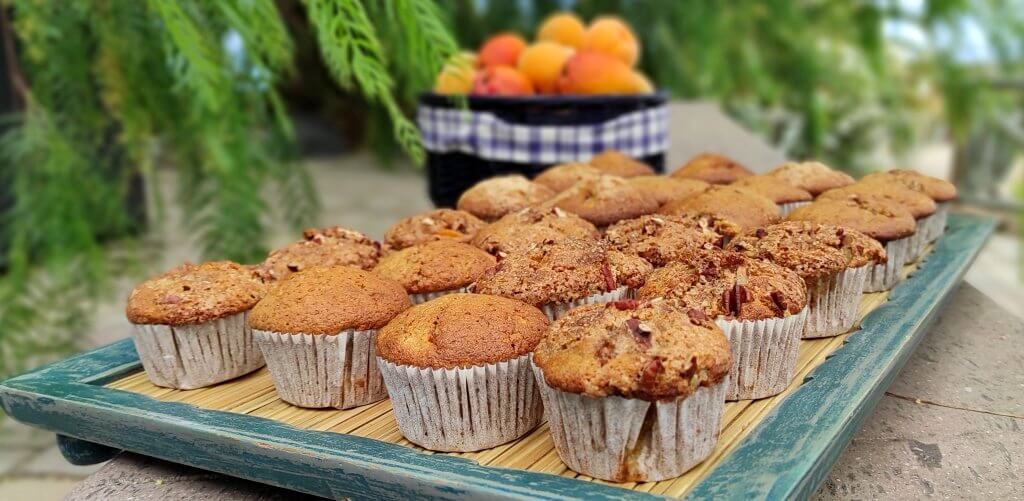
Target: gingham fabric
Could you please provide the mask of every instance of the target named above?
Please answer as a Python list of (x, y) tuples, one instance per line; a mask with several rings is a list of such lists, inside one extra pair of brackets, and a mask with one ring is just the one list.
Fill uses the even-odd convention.
[(573, 161), (584, 161), (608, 149), (615, 149), (635, 158), (666, 152), (668, 145), (668, 111), (666, 105), (625, 114), (601, 123), (577, 125), (531, 125), (507, 123), (491, 113), (457, 108), (443, 108), (419, 106), (417, 117), (425, 149), (435, 153), (459, 151), (489, 160), (510, 162), (550, 164)]

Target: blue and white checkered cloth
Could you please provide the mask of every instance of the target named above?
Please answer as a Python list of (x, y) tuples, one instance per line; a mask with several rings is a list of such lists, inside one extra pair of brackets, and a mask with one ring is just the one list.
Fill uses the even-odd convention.
[(634, 158), (638, 158), (665, 152), (668, 147), (668, 111), (665, 105), (625, 114), (601, 123), (577, 125), (531, 125), (508, 123), (500, 119), (492, 113), (458, 108), (443, 108), (420, 106), (416, 115), (425, 149), (430, 152), (441, 153), (460, 151), (488, 160), (540, 164), (551, 164), (575, 161), (585, 161), (597, 154), (610, 149), (618, 150)]

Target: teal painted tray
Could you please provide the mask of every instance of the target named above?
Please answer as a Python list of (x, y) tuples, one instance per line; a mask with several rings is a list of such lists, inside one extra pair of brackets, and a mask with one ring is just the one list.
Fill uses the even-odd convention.
[[(0, 405), (14, 419), (58, 433), (58, 442), (69, 461), (81, 464), (102, 461), (122, 449), (321, 496), (390, 499), (418, 497), (445, 498), (652, 498), (656, 492), (674, 493), (671, 488), (651, 488), (651, 484), (614, 485), (590, 480), (563, 470), (561, 475), (491, 466), (453, 455), (432, 454), (401, 443), (348, 434), (303, 429), (274, 418), (205, 408), (185, 392), (147, 395), (127, 389), (126, 381), (143, 380), (137, 355), (130, 340), (124, 340), (0, 383)], [(768, 407), (762, 401), (744, 406), (763, 409), (755, 418), (740, 424), (732, 442), (696, 471), (681, 493), (694, 498), (799, 498), (812, 494), (925, 333), (927, 328), (995, 226), (990, 219), (952, 214), (947, 232), (918, 270), (861, 320), (861, 330), (832, 341), (834, 351), (820, 351), (820, 363)], [(232, 384), (255, 386), (261, 376), (257, 374)]]

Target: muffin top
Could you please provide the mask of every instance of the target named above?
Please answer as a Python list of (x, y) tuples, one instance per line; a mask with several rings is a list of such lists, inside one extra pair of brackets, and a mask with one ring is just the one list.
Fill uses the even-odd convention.
[(822, 277), (850, 268), (855, 268), (871, 264), (883, 264), (886, 260), (885, 250), (879, 242), (858, 231), (838, 226), (820, 224), (803, 221), (787, 221), (750, 231), (730, 242), (727, 249), (750, 257), (771, 261), (794, 271), (809, 284)]
[(451, 290), (466, 287), (496, 264), (495, 258), (483, 250), (465, 243), (450, 241), (435, 241), (415, 245), (384, 256), (372, 272), (400, 283), (409, 294), (416, 294)]
[(810, 201), (814, 198), (811, 193), (805, 190), (794, 186), (778, 178), (764, 175), (757, 175), (744, 178), (732, 183), (731, 186), (747, 190), (769, 199), (778, 204)]
[(725, 156), (713, 153), (703, 153), (691, 158), (688, 162), (671, 174), (672, 177), (698, 179), (713, 184), (729, 184), (754, 174), (739, 163)]
[(601, 235), (593, 224), (576, 215), (556, 207), (551, 208), (527, 208), (507, 215), (478, 232), (473, 240), (472, 244), (494, 255), (502, 255), (520, 251), (541, 244), (559, 241), (567, 238), (589, 240), (597, 240)]
[(819, 162), (810, 161), (806, 162), (787, 162), (769, 171), (766, 176), (775, 177), (792, 185), (807, 191), (815, 196), (827, 190), (852, 184), (856, 181), (847, 174), (833, 169)]
[(706, 190), (709, 184), (701, 180), (663, 176), (638, 176), (627, 179), (628, 183), (637, 188), (648, 197), (654, 199), (659, 205), (688, 197)]
[[(901, 184), (876, 179), (872, 181), (860, 181), (852, 185), (827, 191), (818, 196), (823, 199), (833, 199), (854, 198), (871, 195), (881, 198), (883, 202), (905, 209), (918, 219), (932, 215), (937, 209), (936, 202), (923, 193), (906, 188)], [(874, 200), (873, 196), (867, 200)]]
[(603, 246), (593, 241), (566, 239), (560, 241), (536, 246), (518, 253), (510, 254), (476, 282), (473, 292), (514, 298), (536, 306), (552, 303), (562, 303), (613, 290), (621, 286), (638, 287), (653, 267), (641, 258), (614, 251), (606, 251)]
[(683, 260), (696, 250), (716, 247), (721, 248), (725, 239), (724, 234), (718, 228), (725, 223), (712, 216), (702, 215), (673, 216), (669, 215), (646, 215), (638, 218), (621, 221), (607, 228), (604, 238), (611, 249), (639, 256), (655, 266), (663, 266), (672, 261)]
[(546, 169), (536, 176), (533, 181), (549, 188), (556, 193), (566, 190), (577, 182), (585, 179), (599, 176), (603, 174), (602, 171), (586, 163), (573, 162), (553, 166)]
[(544, 201), (552, 197), (554, 193), (550, 188), (533, 182), (520, 175), (511, 175), (490, 178), (479, 182), (463, 193), (458, 199), (457, 208), (470, 213), (486, 221), (493, 221), (509, 213)]
[(886, 172), (878, 172), (866, 175), (860, 180), (865, 181), (881, 180), (888, 182), (895, 181), (910, 189), (923, 193), (937, 202), (946, 202), (957, 198), (957, 190), (955, 185), (943, 179), (925, 175), (911, 170), (894, 169)]
[(904, 209), (891, 206), (891, 202), (871, 202), (872, 196), (865, 196), (838, 200), (818, 200), (805, 206), (799, 207), (788, 215), (787, 219), (793, 221), (805, 221), (823, 224), (832, 224), (861, 232), (883, 243), (892, 240), (903, 238), (914, 234), (916, 225), (913, 216)]
[(257, 273), (266, 281), (276, 281), (285, 278), (292, 273), (314, 266), (352, 266), (367, 270), (372, 269), (377, 263), (382, 253), (380, 244), (360, 232), (335, 226), (321, 229), (308, 229), (303, 232), (303, 239), (271, 252), (262, 264), (256, 266)]
[(698, 310), (676, 310), (664, 301), (641, 302), (626, 300), (611, 303), (588, 305), (573, 309), (554, 323), (534, 353), (534, 363), (543, 373), (547, 384), (561, 390), (593, 397), (617, 396), (647, 400), (670, 399), (689, 396), (703, 386), (712, 386), (723, 380), (731, 367), (731, 354), (729, 342), (719, 328)]
[(375, 274), (351, 267), (337, 266), (333, 267), (316, 267), (295, 273), (283, 280), (258, 303), (249, 314), (249, 324), (254, 329), (280, 333), (333, 335), (345, 330), (368, 330), (381, 328), (398, 314), (410, 307), (409, 297), (400, 284)]
[(649, 300), (661, 297), (673, 302), (683, 309), (696, 309), (713, 318), (724, 317), (742, 320), (755, 320), (783, 317), (800, 312), (807, 304), (804, 281), (793, 271), (772, 262), (751, 258), (735, 252), (714, 250), (695, 253), (688, 261), (672, 263), (650, 274), (645, 285), (637, 291), (637, 298)]
[(460, 242), (469, 242), (486, 223), (470, 213), (464, 211), (445, 208), (440, 208), (405, 218), (400, 220), (387, 230), (384, 236), (384, 245), (390, 249), (397, 250), (428, 241), (449, 240)]
[(711, 186), (708, 190), (696, 195), (663, 205), (658, 213), (670, 215), (712, 215), (724, 222), (720, 229), (728, 236), (733, 236), (751, 228), (766, 226), (780, 220), (779, 209), (775, 202), (759, 195), (741, 189), (728, 186)]
[(513, 299), (479, 294), (449, 294), (411, 308), (403, 312), (379, 331), (376, 341), (377, 352), (383, 359), (399, 365), (409, 365), (422, 368), (452, 368), (484, 365), (513, 359), (532, 352), (549, 326), (548, 318), (537, 308)]
[(615, 176), (604, 175), (599, 177), (582, 180), (545, 203), (543, 207), (557, 207), (577, 215), (598, 226), (605, 226), (621, 220), (635, 217), (656, 211), (659, 206), (657, 202), (632, 185), (625, 179)]
[(230, 261), (218, 261), (199, 264), (186, 263), (163, 274), (137, 285), (129, 295), (125, 314), (129, 321), (136, 324), (186, 325), (202, 323), (240, 313), (250, 309), (265, 295), (267, 287), (250, 268)]
[(631, 177), (657, 174), (653, 168), (643, 162), (637, 160), (617, 150), (607, 150), (589, 159), (589, 164), (593, 167), (607, 174), (623, 177)]

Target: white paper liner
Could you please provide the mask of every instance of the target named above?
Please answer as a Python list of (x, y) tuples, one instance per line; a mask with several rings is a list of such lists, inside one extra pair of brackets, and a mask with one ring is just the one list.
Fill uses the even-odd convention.
[(948, 215), (951, 202), (938, 202), (936, 211), (930, 219), (929, 223), (926, 228), (926, 236), (928, 243), (933, 242), (939, 238), (945, 231), (948, 219)]
[(525, 435), (539, 424), (543, 415), (542, 401), (531, 370), (530, 355), (525, 355), (514, 359), (475, 367), (448, 369), (436, 369), (394, 364), (378, 357), (377, 361), (392, 401), (395, 418), (400, 431), (410, 441), (430, 450), (468, 452), (494, 447)]
[(808, 307), (798, 313), (787, 317), (745, 321), (720, 318), (715, 321), (729, 339), (732, 355), (732, 366), (729, 372), (728, 385), (725, 398), (729, 401), (765, 398), (780, 393), (788, 387), (794, 376), (800, 341), (808, 313)]
[(356, 331), (344, 331), (334, 335), (294, 334), (254, 330), (254, 335), (263, 353), (277, 393), (282, 400), (297, 406), (309, 408), (330, 408), (345, 409), (373, 403), (388, 397), (376, 361), (376, 330)]
[(246, 374), (258, 369), (264, 365), (264, 360), (254, 341), (252, 333), (247, 323), (247, 311), (226, 317), (199, 324), (174, 326), (161, 324), (134, 324), (133, 333), (134, 343), (147, 376), (157, 386), (180, 389), (193, 389), (208, 386)]
[(464, 293), (468, 292), (468, 286), (460, 288), (426, 293), (421, 293), (409, 294), (409, 298), (413, 306), (414, 305), (421, 304), (448, 294), (459, 293)]
[(814, 285), (807, 288), (809, 311), (802, 338), (806, 339), (826, 337), (838, 335), (848, 332), (856, 322), (858, 310), (871, 264), (849, 269), (819, 279)]
[(623, 286), (609, 292), (601, 293), (564, 303), (552, 303), (541, 305), (540, 308), (552, 322), (563, 316), (570, 310), (577, 307), (588, 304), (606, 303), (629, 298), (631, 293), (628, 287)]
[(924, 256), (926, 248), (930, 242), (929, 237), (930, 228), (933, 224), (932, 220), (935, 216), (934, 212), (932, 215), (919, 219), (915, 220), (915, 233), (910, 238), (912, 239), (905, 259), (903, 264), (910, 264), (916, 262)]
[(657, 481), (677, 477), (707, 458), (717, 443), (723, 414), (725, 394), (728, 383), (724, 380), (711, 387), (702, 387), (686, 398), (652, 402), (614, 396), (595, 398), (555, 389), (547, 384), (540, 369), (534, 367), (534, 373), (538, 381), (552, 438), (559, 456), (570, 469), (592, 477), (616, 482), (635, 481)]
[(790, 213), (797, 208), (812, 203), (811, 201), (800, 201), (796, 202), (781, 203), (777, 205), (779, 209), (781, 217), (785, 218)]
[(913, 242), (913, 236), (889, 241), (884, 244), (887, 259), (885, 264), (873, 265), (869, 269), (863, 292), (876, 292), (889, 290), (899, 282), (906, 256)]

